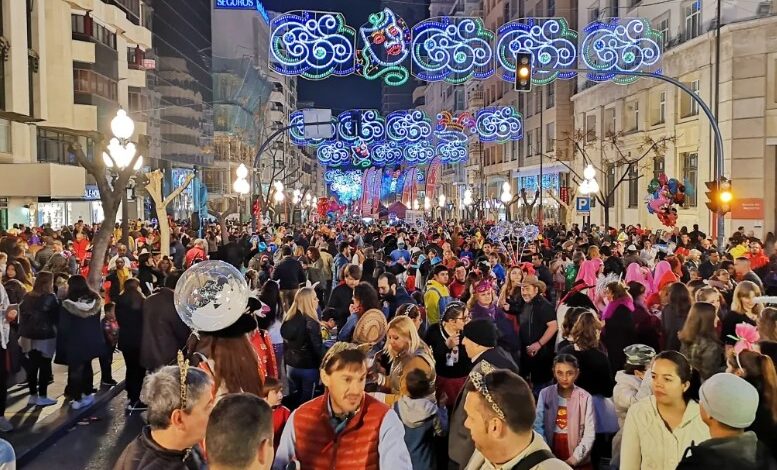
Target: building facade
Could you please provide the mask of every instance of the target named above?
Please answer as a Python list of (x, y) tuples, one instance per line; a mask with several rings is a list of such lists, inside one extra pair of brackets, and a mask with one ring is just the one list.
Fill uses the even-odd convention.
[[(606, 10), (600, 2), (580, 2), (579, 25), (609, 15), (617, 7), (621, 17), (645, 17), (661, 33), (664, 49), (662, 73), (677, 79), (699, 95), (717, 115), (722, 134), (725, 162), (722, 174), (732, 179), (735, 197), (731, 213), (726, 217), (727, 233), (741, 225), (761, 236), (774, 230), (777, 219), (777, 196), (773, 188), (777, 177), (777, 14), (776, 2), (750, 2), (748, 8), (734, 7), (732, 3), (722, 1), (720, 40), (720, 69), (716, 70), (716, 1), (672, 2), (653, 5), (612, 1)], [(582, 146), (597, 168), (597, 179), (605, 194), (613, 192), (608, 212), (610, 226), (637, 224), (655, 229), (663, 228), (656, 216), (648, 213), (645, 200), (649, 180), (663, 173), (684, 183), (687, 200), (678, 210), (678, 227), (698, 223), (707, 234), (712, 234), (713, 221), (705, 203), (705, 182), (714, 179), (714, 138), (710, 122), (697, 104), (678, 88), (658, 80), (642, 79), (625, 86), (609, 83), (593, 84), (580, 76), (578, 83), (580, 91), (573, 97), (576, 128), (585, 135)], [(605, 208), (600, 204), (592, 210), (592, 223), (603, 223)], [(626, 170), (625, 161), (638, 161), (623, 182), (615, 186)], [(655, 141), (665, 143), (658, 151), (646, 152)], [(574, 160), (579, 172), (583, 164), (579, 151)]]
[[(147, 87), (146, 71), (135, 62), (138, 55), (151, 47), (150, 10), (143, 0), (0, 0), (0, 50), (0, 168), (4, 181), (0, 189), (0, 229), (16, 224), (37, 225), (47, 223), (56, 228), (82, 220), (91, 223), (102, 221), (102, 211), (96, 187), (68, 149), (71, 141), (78, 140), (89, 158), (96, 158), (96, 140), (110, 134), (110, 121), (119, 107), (130, 108), (131, 92)], [(134, 115), (136, 136), (148, 133), (147, 122)]]

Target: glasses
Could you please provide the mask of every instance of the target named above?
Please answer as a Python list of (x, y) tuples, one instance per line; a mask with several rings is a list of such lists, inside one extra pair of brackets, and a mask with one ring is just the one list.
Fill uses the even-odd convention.
[(453, 320), (459, 320), (466, 321), (471, 319), (472, 318), (471, 315), (468, 314), (463, 316), (457, 317)]
[(487, 382), (488, 375), (495, 371), (495, 367), (486, 361), (482, 361), (478, 372), (474, 370), (469, 374), (469, 378), (478, 392), (484, 397), (498, 417), (504, 421), (505, 417), (504, 413), (491, 394), (488, 389)]
[(180, 410), (186, 410), (187, 404), (187, 380), (189, 365), (189, 359), (184, 359), (183, 353), (179, 350), (177, 354), (177, 360), (179, 369), (180, 377), (180, 395), (181, 403)]

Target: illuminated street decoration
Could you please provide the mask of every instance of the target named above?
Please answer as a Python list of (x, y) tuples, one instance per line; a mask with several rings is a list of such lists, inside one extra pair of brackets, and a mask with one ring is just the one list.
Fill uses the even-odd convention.
[(419, 110), (409, 110), (405, 111), (396, 111), (388, 115), (386, 119), (386, 133), (389, 139), (398, 142), (415, 143), (429, 138), (432, 134), (432, 128), (431, 121), (423, 111)]
[(510, 22), (503, 25), (497, 30), (496, 58), (502, 79), (511, 83), (515, 83), (516, 53), (521, 52), (531, 52), (533, 57), (533, 70), (532, 83), (539, 85), (550, 84), (558, 78), (569, 79), (575, 76), (576, 72), (564, 72), (559, 70), (575, 68), (577, 59), (577, 46), (578, 36), (576, 31), (570, 29), (565, 19), (561, 18), (528, 18), (518, 21)]
[(410, 74), (407, 66), (403, 64), (408, 57), (410, 50), (411, 32), (405, 21), (388, 8), (370, 15), (367, 23), (359, 29), (359, 34), (362, 48), (357, 52), (357, 73), (370, 80), (382, 79), (385, 84), (395, 86), (400, 86), (407, 82)]
[(493, 32), (485, 28), (480, 18), (442, 17), (423, 21), (413, 27), (412, 52), (412, 60), (413, 76), (426, 81), (444, 81), (454, 84), (459, 84), (473, 78), (482, 79), (490, 77), (494, 72), (492, 41), (494, 36)]
[(353, 73), (355, 69), (355, 53), (354, 48), (355, 30), (345, 24), (345, 19), (341, 13), (334, 13), (302, 11), (285, 13), (274, 19), (271, 23), (270, 52), (270, 67), (275, 71), (284, 75), (301, 76), (308, 79), (323, 79), (332, 75), (343, 76)]
[(338, 115), (338, 132), (340, 140), (345, 140), (351, 142), (358, 140), (368, 144), (383, 140), (386, 134), (386, 125), (384, 120), (380, 113), (376, 110), (368, 109), (370, 110), (359, 110), (361, 126), (360, 132), (358, 137), (354, 135), (353, 122), (354, 114), (352, 110), (346, 111)]
[(402, 145), (395, 142), (382, 142), (377, 144), (373, 147), (371, 156), (374, 166), (389, 166), (401, 164), (404, 156)]
[(585, 37), (582, 43), (580, 54), (587, 68), (596, 70), (596, 72), (587, 74), (588, 78), (593, 81), (612, 81), (619, 84), (627, 84), (635, 82), (639, 77), (619, 75), (618, 72), (626, 71), (659, 72), (658, 67), (661, 56), (661, 34), (652, 28), (647, 20), (639, 18), (610, 18), (609, 20), (593, 22), (584, 28)]
[(405, 160), (410, 164), (425, 164), (430, 162), (435, 157), (435, 148), (428, 140), (424, 140), (417, 143), (411, 144), (404, 148), (405, 156)]
[(363, 190), (362, 186), (362, 182), (364, 174), (363, 170), (328, 170), (324, 178), (328, 180), (330, 189), (334, 192), (341, 203), (347, 204), (360, 198)]
[(344, 141), (326, 141), (326, 143), (320, 145), (317, 150), (317, 157), (319, 162), (323, 165), (335, 167), (346, 165), (351, 162), (351, 149)]
[(357, 168), (367, 168), (371, 166), (372, 162), (370, 158), (371, 154), (369, 146), (363, 141), (360, 141), (351, 145), (352, 159), (352, 165)]
[(443, 163), (458, 163), (466, 161), (468, 158), (468, 148), (466, 143), (462, 143), (453, 141), (451, 142), (444, 142), (437, 145), (437, 152), (441, 157)]
[(475, 120), (471, 113), (465, 112), (454, 116), (450, 111), (443, 111), (437, 115), (437, 122), (434, 133), (435, 137), (439, 140), (445, 142), (466, 142), (468, 139), (468, 133), (471, 133), (475, 127)]
[[(309, 139), (305, 138), (304, 133), (305, 129), (303, 111), (301, 110), (293, 111), (289, 116), (289, 124), (292, 126), (289, 130), (290, 139), (294, 145), (303, 146), (317, 146), (326, 141), (326, 139)], [(333, 135), (336, 129), (333, 122)]]
[(478, 111), (476, 119), (476, 128), (481, 142), (494, 142), (503, 143), (512, 140), (520, 140), (523, 136), (522, 119), (522, 115), (511, 106), (505, 106), (501, 107), (489, 107)]

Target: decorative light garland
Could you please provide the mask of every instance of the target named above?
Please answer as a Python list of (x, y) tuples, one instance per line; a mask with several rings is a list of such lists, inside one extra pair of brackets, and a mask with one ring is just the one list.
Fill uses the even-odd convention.
[(513, 140), (522, 140), (523, 134), (522, 115), (511, 106), (503, 106), (501, 107), (489, 107), (478, 111), (476, 119), (476, 128), (481, 142), (495, 142), (502, 143)]
[(570, 79), (576, 76), (576, 72), (563, 72), (558, 70), (574, 68), (577, 60), (577, 48), (578, 36), (576, 31), (570, 29), (564, 18), (529, 18), (503, 24), (497, 31), (496, 54), (497, 64), (501, 71), (501, 79), (511, 83), (515, 83), (516, 53), (521, 52), (532, 52), (533, 67), (532, 83), (539, 85), (545, 85), (554, 82), (557, 78)]
[(440, 18), (424, 20), (413, 27), (412, 52), (413, 76), (426, 81), (444, 81), (454, 84), (459, 84), (473, 78), (482, 80), (494, 74), (494, 57), (492, 43), (495, 33), (485, 28), (481, 18), (441, 17)]
[(618, 72), (628, 71), (661, 72), (657, 69), (661, 56), (662, 35), (657, 31), (652, 29), (648, 21), (641, 18), (612, 18), (606, 21), (595, 21), (584, 28), (585, 36), (581, 46), (581, 56), (587, 68), (593, 69), (597, 72), (587, 74), (588, 79), (595, 81), (612, 81), (619, 84), (627, 84), (635, 82), (639, 77), (619, 75)]
[(405, 21), (388, 8), (384, 8), (384, 10), (370, 15), (367, 23), (359, 29), (359, 36), (361, 40), (362, 47), (357, 54), (357, 73), (370, 80), (382, 78), (385, 84), (393, 86), (400, 86), (406, 83), (410, 74), (408, 68), (403, 64), (410, 53), (411, 33)]
[(411, 144), (404, 148), (405, 160), (410, 164), (421, 165), (429, 163), (435, 156), (436, 150), (434, 146), (427, 140), (424, 140), (417, 143)]
[(386, 132), (389, 139), (398, 142), (415, 143), (429, 138), (432, 134), (432, 128), (431, 121), (423, 110), (415, 110), (396, 111), (389, 114), (386, 119)]
[(318, 147), (317, 152), (318, 161), (323, 165), (334, 167), (342, 166), (348, 164), (351, 160), (351, 149), (344, 141), (327, 141)]
[(383, 140), (386, 134), (386, 124), (380, 113), (377, 110), (369, 109), (367, 110), (357, 110), (360, 117), (361, 128), (358, 136), (354, 135), (353, 123), (354, 113), (352, 110), (345, 111), (337, 116), (339, 139), (351, 142), (358, 140), (368, 144)]
[(270, 67), (275, 71), (284, 75), (299, 76), (314, 80), (327, 78), (332, 75), (343, 76), (353, 73), (355, 69), (355, 53), (354, 48), (355, 30), (345, 24), (345, 17), (340, 13), (301, 11), (282, 14), (271, 21), (270, 52)]
[(468, 139), (467, 133), (472, 133), (475, 128), (476, 122), (471, 113), (465, 112), (459, 114), (455, 116), (449, 111), (442, 111), (437, 116), (437, 122), (434, 133), (435, 137), (439, 140), (445, 142), (466, 142)]
[(468, 147), (466, 143), (462, 143), (453, 141), (451, 142), (445, 142), (438, 144), (436, 149), (438, 154), (440, 155), (443, 163), (453, 164), (467, 161), (469, 156), (468, 151)]

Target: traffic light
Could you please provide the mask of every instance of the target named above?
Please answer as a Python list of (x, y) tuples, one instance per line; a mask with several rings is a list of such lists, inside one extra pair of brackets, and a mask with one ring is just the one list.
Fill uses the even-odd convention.
[(723, 215), (727, 213), (731, 210), (730, 204), (733, 199), (733, 195), (731, 181), (724, 177), (720, 177), (720, 181), (714, 181), (704, 182), (708, 189), (706, 193), (708, 201), (706, 205), (711, 211), (720, 215)]
[(357, 139), (361, 137), (362, 119), (361, 111), (357, 110), (351, 110), (350, 113), (350, 118), (352, 125), (353, 137)]
[(516, 55), (515, 90), (521, 92), (531, 92), (532, 64), (532, 52), (518, 52)]

